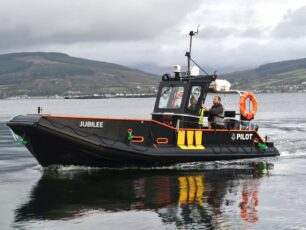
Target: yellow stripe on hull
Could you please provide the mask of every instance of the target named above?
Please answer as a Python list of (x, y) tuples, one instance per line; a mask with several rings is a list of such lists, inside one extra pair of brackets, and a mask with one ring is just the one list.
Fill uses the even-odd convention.
[(184, 130), (179, 130), (178, 133), (177, 144), (181, 149), (188, 150), (204, 150), (205, 148), (202, 144), (202, 131), (200, 130), (192, 131), (188, 130), (187, 133), (187, 145), (185, 145), (186, 133), (186, 131)]

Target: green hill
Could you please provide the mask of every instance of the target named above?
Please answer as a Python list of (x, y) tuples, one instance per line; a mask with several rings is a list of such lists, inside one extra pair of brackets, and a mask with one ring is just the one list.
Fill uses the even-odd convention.
[(219, 78), (223, 78), (230, 81), (233, 85), (234, 88), (241, 89), (255, 90), (267, 92), (280, 91), (286, 92), (289, 91), (302, 91), (306, 89), (306, 58), (302, 59), (299, 59), (266, 64), (254, 69), (231, 73), (220, 76)]
[[(160, 80), (160, 77), (135, 69), (116, 64), (73, 57), (62, 53), (30, 52), (28, 53), (16, 53), (0, 55), (0, 98), (22, 95), (37, 96), (44, 96), (59, 95), (63, 96), (71, 94), (84, 95), (115, 93), (152, 93)], [(218, 79), (228, 79), (232, 84), (232, 88), (239, 89), (260, 91), (264, 92), (287, 91), (306, 91), (306, 58), (302, 59), (278, 62), (263, 65), (258, 68), (221, 75)]]
[(0, 55), (0, 97), (5, 97), (21, 95), (37, 96), (62, 95), (66, 95), (70, 93), (82, 94), (107, 93), (135, 93), (152, 92), (152, 87), (156, 86), (160, 78), (154, 75), (120, 65), (104, 62), (88, 60), (69, 56), (65, 54), (59, 53), (32, 52), (30, 53), (16, 53)]

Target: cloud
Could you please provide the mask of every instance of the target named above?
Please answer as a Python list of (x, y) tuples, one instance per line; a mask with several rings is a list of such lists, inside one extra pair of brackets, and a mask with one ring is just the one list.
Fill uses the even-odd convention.
[(40, 44), (67, 44), (76, 42), (111, 41), (125, 41), (151, 39), (157, 36), (163, 31), (175, 25), (182, 16), (192, 10), (199, 4), (199, 0), (186, 4), (187, 2), (183, 0), (169, 0), (165, 1), (161, 0), (148, 1), (130, 0), (121, 1), (117, 0), (108, 1), (94, 0), (89, 1), (83, 0), (55, 0), (51, 1), (43, 0), (33, 0), (21, 1), (13, 0), (1, 4), (0, 13), (0, 37), (1, 35), (0, 49), (11, 47), (21, 47)]
[(215, 69), (234, 68), (247, 68), (273, 61), (305, 57), (304, 52), (306, 45), (305, 34), (306, 8), (304, 0), (259, 0), (255, 1), (235, 0), (166, 0), (123, 0), (114, 0), (110, 1), (102, 0), (50, 0), (5, 0), (1, 3), (0, 14), (0, 52), (47, 51), (65, 52), (71, 55), (98, 60), (113, 62), (126, 65), (138, 65), (145, 63), (161, 66), (169, 66), (169, 70), (173, 64), (186, 65), (185, 53), (189, 48), (188, 32), (200, 25), (200, 32), (193, 41), (193, 56), (196, 61), (204, 66), (209, 66)]
[(282, 21), (278, 24), (273, 32), (274, 35), (279, 38), (295, 38), (306, 37), (306, 6), (305, 6), (295, 10), (289, 10), (284, 17)]

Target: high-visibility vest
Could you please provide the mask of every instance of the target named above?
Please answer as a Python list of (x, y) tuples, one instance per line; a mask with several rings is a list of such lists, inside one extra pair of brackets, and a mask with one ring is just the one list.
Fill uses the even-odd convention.
[(204, 111), (205, 111), (204, 108), (200, 108), (199, 115), (200, 115), (198, 123), (199, 125), (203, 126), (204, 122), (203, 123)]

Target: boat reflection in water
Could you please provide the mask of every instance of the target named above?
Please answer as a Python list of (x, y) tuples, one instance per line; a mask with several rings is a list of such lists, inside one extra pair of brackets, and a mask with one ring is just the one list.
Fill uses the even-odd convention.
[(162, 169), (156, 170), (107, 170), (73, 171), (67, 170), (45, 171), (41, 178), (32, 190), (29, 200), (16, 209), (15, 224), (30, 221), (49, 220), (74, 219), (94, 211), (113, 213), (132, 210), (143, 210), (156, 212), (163, 223), (168, 224), (187, 227), (191, 225), (210, 227), (230, 227), (234, 224), (246, 222), (253, 223), (259, 220), (257, 209), (259, 204), (258, 197), (261, 174), (258, 170), (258, 166), (250, 166), (246, 167), (217, 168), (192, 171)]

